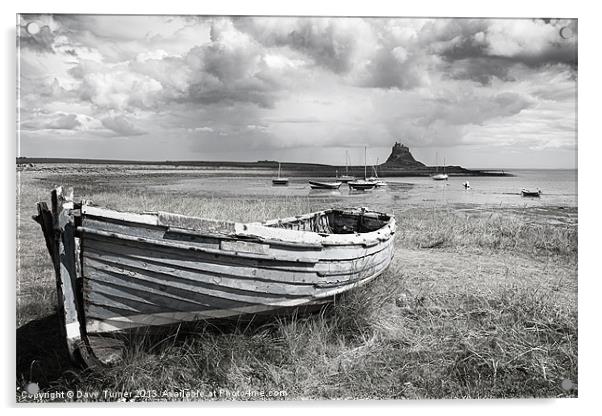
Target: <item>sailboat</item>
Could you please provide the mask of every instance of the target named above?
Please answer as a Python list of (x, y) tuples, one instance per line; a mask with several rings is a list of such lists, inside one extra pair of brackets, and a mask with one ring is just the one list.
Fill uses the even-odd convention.
[(368, 190), (373, 189), (376, 185), (375, 183), (366, 179), (366, 146), (365, 148), (365, 152), (364, 175), (364, 179), (355, 180), (351, 181), (348, 182), (348, 186), (352, 189), (359, 190)]
[(349, 175), (349, 153), (350, 152), (346, 151), (346, 160), (345, 175), (339, 176), (337, 176), (337, 180), (344, 183), (355, 180), (355, 176)]
[[(386, 182), (378, 178), (377, 170), (375, 166), (372, 166), (372, 167), (374, 174), (375, 175), (368, 178), (366, 180), (374, 183), (376, 187), (379, 187), (387, 185)], [(378, 167), (378, 157), (377, 160), (377, 164), (376, 164)]]
[(445, 172), (445, 158), (444, 160), (443, 173), (437, 173), (438, 171), (438, 153), (436, 156), (436, 164), (437, 164), (436, 168), (436, 172), (432, 177), (433, 180), (448, 180), (448, 176)]
[(287, 185), (289, 181), (289, 179), (287, 178), (281, 177), (281, 165), (279, 161), (278, 166), (278, 177), (272, 179), (272, 184), (275, 185)]

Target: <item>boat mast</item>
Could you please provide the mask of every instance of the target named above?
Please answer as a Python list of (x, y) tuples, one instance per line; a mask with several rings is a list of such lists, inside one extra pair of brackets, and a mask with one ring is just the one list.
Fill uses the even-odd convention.
[(366, 180), (367, 175), (366, 166), (367, 162), (366, 157), (366, 151), (367, 147), (365, 145), (365, 161), (364, 166), (365, 164), (364, 169), (365, 167), (364, 172), (364, 180)]
[(347, 177), (348, 175), (349, 159), (349, 153), (347, 149), (346, 151), (346, 172), (345, 170)]
[(377, 156), (376, 166), (374, 168), (375, 177), (378, 178), (377, 167), (378, 169), (379, 163), (379, 159)]

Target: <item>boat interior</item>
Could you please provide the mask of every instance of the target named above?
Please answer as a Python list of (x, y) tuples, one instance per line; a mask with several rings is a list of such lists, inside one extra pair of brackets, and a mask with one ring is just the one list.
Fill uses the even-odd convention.
[(357, 209), (331, 209), (329, 210), (309, 214), (301, 216), (269, 221), (264, 223), (265, 226), (288, 229), (314, 232), (322, 234), (343, 234), (366, 233), (375, 231), (390, 223), (391, 217), (385, 214)]

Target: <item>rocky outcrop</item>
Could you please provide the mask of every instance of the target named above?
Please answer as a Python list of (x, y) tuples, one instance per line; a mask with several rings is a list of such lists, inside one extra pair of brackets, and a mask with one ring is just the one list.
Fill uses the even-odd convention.
[(415, 168), (424, 167), (424, 164), (414, 159), (414, 158), (410, 152), (408, 147), (398, 142), (396, 142), (393, 147), (390, 155), (386, 161), (384, 165), (388, 167), (411, 168)]

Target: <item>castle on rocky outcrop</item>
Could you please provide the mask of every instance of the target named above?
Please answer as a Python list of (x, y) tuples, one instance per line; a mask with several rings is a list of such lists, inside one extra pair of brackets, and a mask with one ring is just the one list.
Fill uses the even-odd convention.
[(424, 164), (414, 159), (414, 158), (410, 152), (408, 147), (404, 145), (399, 142), (395, 142), (390, 155), (386, 161), (384, 166), (410, 168), (424, 167)]

